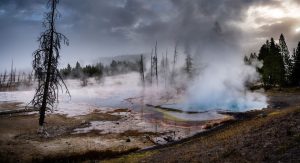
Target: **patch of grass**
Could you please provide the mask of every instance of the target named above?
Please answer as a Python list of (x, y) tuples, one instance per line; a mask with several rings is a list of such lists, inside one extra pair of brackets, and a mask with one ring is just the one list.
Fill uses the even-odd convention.
[(300, 134), (299, 133), (295, 135), (294, 134), (293, 138), (295, 142), (300, 143)]
[(235, 149), (231, 149), (233, 150), (226, 151), (223, 153), (221, 157), (223, 158), (227, 158), (228, 157), (235, 152)]
[(157, 133), (151, 132), (140, 132), (137, 130), (128, 130), (122, 133), (120, 133), (120, 136), (136, 136), (151, 135), (157, 135)]
[(139, 150), (139, 148), (134, 148), (124, 151), (113, 151), (109, 150), (103, 151), (90, 151), (83, 153), (74, 153), (66, 155), (59, 155), (49, 156), (42, 158), (33, 158), (32, 162), (47, 162), (51, 163), (56, 162), (56, 163), (73, 162), (93, 161), (102, 160), (104, 159), (118, 157), (118, 156), (128, 154), (135, 151)]
[(94, 112), (92, 113), (87, 115), (77, 116), (76, 117), (76, 118), (85, 120), (86, 121), (117, 121), (121, 119), (121, 116), (108, 114), (109, 113), (98, 113)]
[(270, 116), (278, 115), (282, 113), (278, 111), (275, 111), (268, 114)]
[(24, 103), (21, 102), (1, 102), (0, 104), (0, 108), (10, 109), (14, 109), (20, 107), (18, 106)]
[(277, 150), (277, 153), (281, 155), (283, 154), (289, 149), (290, 145), (286, 144), (283, 144), (279, 146)]
[(122, 157), (114, 159), (108, 160), (104, 160), (100, 162), (107, 163), (126, 163), (124, 162), (132, 163), (141, 162), (139, 161), (144, 159), (143, 158), (149, 157), (157, 152), (155, 151), (146, 151), (148, 152), (136, 153), (132, 154)]
[(107, 113), (114, 113), (127, 112), (131, 112), (131, 110), (123, 108), (119, 108), (121, 109), (116, 109), (112, 111), (108, 111)]
[(289, 88), (273, 88), (266, 91), (267, 94), (270, 95), (286, 94), (298, 94), (300, 91), (300, 87), (291, 87)]

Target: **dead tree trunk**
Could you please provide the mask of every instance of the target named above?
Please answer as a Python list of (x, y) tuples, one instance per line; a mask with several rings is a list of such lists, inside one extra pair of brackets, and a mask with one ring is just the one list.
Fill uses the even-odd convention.
[(156, 40), (155, 49), (155, 60), (154, 58), (155, 65), (155, 69), (156, 81), (157, 87), (158, 85), (158, 61), (157, 48), (157, 42)]
[(7, 88), (11, 87), (13, 80), (13, 61), (12, 59), (11, 70), (10, 75), (9, 82), (7, 82)]
[(186, 57), (186, 71), (189, 78), (192, 78), (192, 58), (190, 54), (188, 53)]
[(2, 73), (0, 76), (0, 89), (2, 86)]
[(30, 85), (32, 80), (32, 75), (33, 77), (32, 73), (29, 73), (27, 78), (28, 82), (27, 81), (28, 85)]
[(20, 84), (20, 82), (21, 72), (19, 72), (17, 80), (17, 83)]
[(163, 53), (162, 52), (161, 59), (162, 57), (161, 62), (160, 71), (162, 75), (160, 76), (162, 76), (161, 79), (164, 80), (165, 83), (165, 79), (166, 75), (165, 77), (166, 72), (165, 69), (166, 71), (165, 66), (165, 57)]
[(68, 40), (63, 34), (56, 32), (55, 25), (55, 21), (57, 17), (56, 11), (56, 7), (59, 1), (57, 0), (49, 0), (51, 11), (47, 13), (46, 18), (44, 24), (47, 29), (41, 36), (39, 39), (40, 47), (33, 55), (34, 56), (33, 67), (36, 77), (38, 81), (38, 87), (36, 90), (35, 96), (31, 102), (35, 108), (39, 108), (39, 115), (40, 113), (39, 121), (39, 125), (43, 133), (44, 131), (43, 127), (45, 119), (45, 112), (49, 109), (53, 109), (54, 105), (57, 100), (58, 94), (58, 89), (64, 85), (68, 93), (69, 93), (67, 88), (57, 68), (58, 62), (59, 56), (60, 58), (59, 51), (61, 46), (60, 44), (62, 40), (68, 45)]
[(13, 83), (16, 83), (16, 73), (17, 71), (15, 67), (14, 72), (13, 79)]
[(3, 82), (2, 80), (3, 85), (5, 85), (7, 72), (6, 73), (6, 69), (3, 76)]
[(168, 55), (168, 51), (166, 50), (165, 66), (165, 88), (167, 88), (167, 84), (169, 83), (169, 66)]
[(153, 77), (153, 48), (151, 52), (151, 56), (150, 63), (151, 61), (150, 67), (151, 65), (150, 70), (150, 83), (152, 87)]
[(47, 99), (49, 95), (49, 86), (51, 74), (54, 72), (51, 72), (52, 70), (51, 66), (52, 68), (53, 49), (53, 44), (54, 38), (53, 40), (54, 30), (54, 18), (55, 14), (56, 2), (54, 1), (52, 1), (51, 13), (50, 30), (50, 46), (49, 50), (48, 59), (46, 58), (48, 60), (46, 76), (46, 80), (45, 83), (43, 96), (42, 105), (40, 109), (40, 113), (39, 124), (41, 126), (43, 126), (45, 117), (45, 113), (47, 105)]
[(141, 55), (140, 65), (140, 69), (141, 79), (143, 87), (145, 87), (145, 82), (144, 69), (144, 62), (143, 55)]
[(176, 72), (175, 71), (177, 59), (177, 52), (178, 54), (177, 49), (177, 44), (176, 42), (174, 49), (173, 64), (171, 75), (171, 84), (174, 84), (175, 83), (174, 79), (175, 81), (175, 74)]

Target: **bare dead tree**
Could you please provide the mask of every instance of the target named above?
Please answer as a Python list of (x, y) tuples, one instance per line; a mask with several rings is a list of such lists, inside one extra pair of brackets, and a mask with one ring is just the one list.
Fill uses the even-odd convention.
[(13, 79), (13, 83), (16, 83), (16, 79), (17, 73), (16, 75), (17, 71), (15, 67), (14, 72)]
[(17, 81), (18, 85), (20, 82), (21, 73), (20, 71), (18, 75)]
[(86, 75), (84, 74), (82, 74), (80, 79), (81, 81), (81, 85), (82, 87), (86, 87), (88, 84), (88, 80)]
[(165, 57), (163, 52), (161, 56), (160, 72), (162, 75), (161, 74), (161, 79), (165, 80), (164, 81), (165, 83), (166, 79), (166, 72), (165, 61)]
[(154, 55), (155, 58), (153, 60), (155, 65), (155, 69), (156, 81), (157, 87), (158, 85), (158, 61), (157, 46), (157, 42), (156, 40), (155, 49), (155, 57)]
[(144, 68), (144, 59), (142, 54), (141, 56), (140, 65), (140, 69), (141, 79), (143, 87), (145, 87), (145, 81)]
[(10, 87), (12, 85), (13, 81), (13, 72), (14, 74), (13, 69), (13, 61), (12, 59), (11, 70), (10, 75), (9, 82), (7, 82), (7, 87)]
[(193, 67), (192, 62), (192, 58), (190, 54), (188, 52), (187, 54), (185, 62), (186, 60), (186, 67), (185, 68), (189, 78), (193, 77), (192, 76), (192, 65)]
[(45, 135), (46, 133), (44, 129), (45, 114), (46, 110), (52, 111), (55, 103), (58, 102), (58, 93), (59, 89), (63, 89), (63, 85), (70, 97), (70, 94), (58, 69), (58, 63), (60, 56), (59, 51), (61, 47), (61, 41), (68, 46), (69, 42), (68, 38), (62, 34), (57, 32), (55, 26), (56, 19), (58, 18), (59, 14), (57, 10), (57, 5), (59, 2), (59, 0), (48, 0), (48, 6), (51, 10), (45, 15), (45, 19), (43, 24), (46, 29), (41, 35), (38, 40), (40, 44), (38, 49), (33, 54), (33, 67), (35, 78), (37, 79), (38, 85), (33, 99), (30, 103), (36, 108), (39, 108), (39, 115), (40, 113), (39, 122), (40, 129), (38, 131)]
[(175, 81), (175, 76), (176, 72), (175, 71), (177, 60), (178, 53), (177, 48), (177, 44), (176, 42), (174, 49), (173, 64), (171, 75), (171, 84), (174, 84), (175, 83), (174, 79)]
[(150, 70), (150, 83), (152, 86), (153, 78), (153, 48), (151, 51), (151, 56), (150, 63), (151, 61), (150, 67), (151, 65)]
[(3, 82), (3, 86), (5, 84), (6, 80), (7, 73), (5, 69), (5, 71), (3, 77), (2, 84)]
[(174, 48), (174, 52), (173, 65), (173, 70), (174, 72), (175, 68), (177, 60), (177, 43), (176, 43)]
[(185, 49), (186, 58), (185, 61), (185, 69), (187, 74), (189, 78), (192, 78), (193, 72), (192, 73), (193, 69), (193, 63), (191, 54), (190, 50), (190, 46), (189, 43), (187, 43)]
[(27, 77), (28, 83), (30, 86), (32, 79), (32, 75), (33, 77), (32, 73), (29, 73)]
[(21, 77), (21, 81), (24, 82), (26, 82), (26, 76), (25, 72), (23, 72)]
[(2, 89), (4, 85), (3, 80), (4, 76), (1, 72), (0, 79), (0, 89)]
[(168, 50), (166, 50), (166, 54), (165, 58), (166, 56), (165, 61), (165, 89), (167, 87), (167, 83), (169, 83), (169, 79), (170, 81), (169, 76), (169, 70), (170, 72), (169, 67), (168, 52)]

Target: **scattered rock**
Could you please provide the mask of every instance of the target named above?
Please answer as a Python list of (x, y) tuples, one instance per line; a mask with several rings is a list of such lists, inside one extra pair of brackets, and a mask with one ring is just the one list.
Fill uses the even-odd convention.
[(163, 138), (165, 141), (169, 142), (173, 142), (174, 141), (172, 137), (171, 136), (167, 136)]
[(204, 125), (203, 129), (211, 129), (212, 127), (212, 125), (211, 124), (207, 124), (205, 125)]

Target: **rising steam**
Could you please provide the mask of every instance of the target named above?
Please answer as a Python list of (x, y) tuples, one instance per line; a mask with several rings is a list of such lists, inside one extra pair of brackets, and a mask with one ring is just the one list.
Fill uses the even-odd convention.
[(262, 93), (254, 92), (249, 91), (247, 87), (246, 89), (245, 83), (250, 81), (254, 82), (260, 79), (254, 67), (244, 65), (241, 61), (239, 62), (233, 60), (229, 61), (227, 60), (223, 60), (224, 63), (213, 62), (209, 63), (201, 73), (192, 83), (188, 89), (187, 98), (187, 102), (189, 109), (201, 109), (205, 110), (216, 109), (222, 109), (234, 111), (244, 111), (254, 109), (259, 109), (263, 108), (267, 106), (266, 97)]

